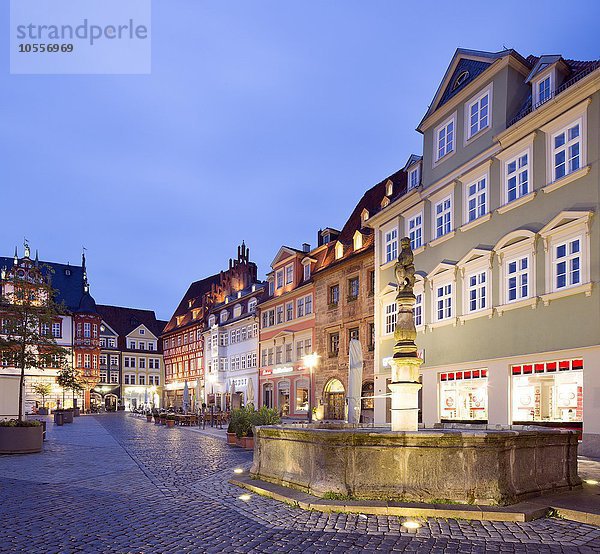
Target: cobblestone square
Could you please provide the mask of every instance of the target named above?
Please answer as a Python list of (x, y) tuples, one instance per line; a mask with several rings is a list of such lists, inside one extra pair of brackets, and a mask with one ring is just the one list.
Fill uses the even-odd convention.
[(397, 552), (600, 552), (600, 528), (554, 518), (520, 524), (512, 523), (430, 519), (415, 534), (402, 531), (398, 517), (308, 512), (254, 495), (245, 501), (240, 499), (243, 491), (227, 483), (235, 468), (249, 468), (252, 453), (226, 446), (222, 438), (184, 428), (168, 429), (125, 414), (78, 417), (74, 424), (61, 427), (50, 426), (43, 454), (0, 457), (0, 552), (70, 553), (91, 552), (130, 554), (173, 552)]

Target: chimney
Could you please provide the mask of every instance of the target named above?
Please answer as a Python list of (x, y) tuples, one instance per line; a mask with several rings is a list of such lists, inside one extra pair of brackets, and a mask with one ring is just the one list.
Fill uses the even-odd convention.
[(310, 250), (310, 244), (306, 243), (303, 243), (302, 246), (302, 251), (306, 253), (308, 253)]

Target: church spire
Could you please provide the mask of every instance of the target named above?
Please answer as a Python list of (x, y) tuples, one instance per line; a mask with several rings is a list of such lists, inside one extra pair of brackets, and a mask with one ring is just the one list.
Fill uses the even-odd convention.
[(38, 251), (36, 248), (35, 261), (35, 266), (37, 267), (39, 264), (39, 260)]
[(17, 246), (15, 246), (14, 261), (14, 265), (17, 265), (18, 263), (18, 255)]
[(86, 259), (85, 254), (86, 248), (84, 247), (83, 246), (82, 257), (83, 280), (83, 288), (85, 293), (89, 293), (89, 284), (87, 276), (86, 263)]

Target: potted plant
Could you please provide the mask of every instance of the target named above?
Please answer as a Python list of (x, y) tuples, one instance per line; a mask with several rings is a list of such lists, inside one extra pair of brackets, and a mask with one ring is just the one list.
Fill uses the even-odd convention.
[(16, 419), (0, 420), (0, 454), (20, 454), (41, 452), (43, 443), (43, 429), (41, 422), (33, 420), (26, 420), (20, 421)]
[(238, 423), (239, 417), (237, 413), (239, 411), (234, 409), (231, 413), (230, 419), (226, 433), (227, 437), (227, 445), (236, 445), (236, 431)]
[(152, 413), (154, 420), (155, 425), (160, 425), (160, 414), (158, 410), (159, 409), (154, 408), (152, 411)]
[(281, 422), (279, 415), (275, 409), (267, 408), (266, 405), (255, 411), (251, 405), (248, 410), (248, 417), (250, 425), (242, 439), (242, 447), (249, 449), (254, 449), (254, 433), (253, 435), (254, 428), (258, 426), (279, 424)]
[(46, 406), (45, 398), (51, 393), (51, 384), (42, 382), (38, 382), (34, 384), (32, 388), (34, 392), (42, 397), (42, 407), (38, 408), (38, 415), (48, 415), (48, 409)]
[(167, 418), (167, 414), (168, 413), (164, 412), (160, 414), (160, 422), (162, 425), (166, 425)]
[(173, 428), (175, 425), (176, 418), (175, 414), (174, 414), (171, 413), (166, 416), (166, 424), (168, 428)]
[(146, 419), (148, 423), (152, 423), (153, 417), (153, 415), (151, 411), (149, 410), (147, 411), (146, 412)]
[(17, 418), (2, 423), (2, 437), (0, 441), (0, 453), (27, 453), (42, 451), (43, 429), (39, 422), (32, 422), (24, 419), (25, 374), (30, 370), (43, 370), (48, 367), (58, 368), (67, 355), (67, 350), (59, 346), (49, 330), (54, 322), (64, 310), (55, 302), (56, 292), (50, 284), (51, 269), (43, 267), (29, 258), (29, 246), (26, 245), (24, 258), (20, 260), (15, 256), (15, 264), (2, 275), (0, 306), (2, 313), (2, 333), (0, 337), (0, 356), (11, 360), (11, 366), (17, 369), (19, 373), (18, 397), (5, 413), (18, 413)]

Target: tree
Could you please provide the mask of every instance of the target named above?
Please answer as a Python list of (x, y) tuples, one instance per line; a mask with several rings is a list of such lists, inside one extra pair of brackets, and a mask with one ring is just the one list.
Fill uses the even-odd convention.
[(76, 392), (85, 390), (78, 371), (69, 364), (65, 364), (59, 371), (57, 377), (57, 383), (63, 388), (63, 408), (65, 403), (65, 391), (68, 390), (72, 391), (73, 407), (75, 406), (75, 396)]
[(42, 397), (42, 407), (44, 408), (46, 407), (45, 398), (47, 396), (51, 393), (51, 386), (49, 383), (37, 382), (32, 387), (34, 392)]
[(38, 263), (30, 260), (27, 253), (25, 258), (18, 264), (15, 256), (15, 265), (7, 271), (2, 273), (0, 297), (0, 355), (12, 365), (20, 370), (18, 418), (19, 423), (23, 421), (23, 398), (26, 369), (44, 369), (48, 367), (61, 367), (69, 352), (64, 348), (59, 346), (51, 333), (52, 325), (64, 312), (64, 308), (55, 301), (56, 293), (50, 282), (52, 268), (42, 268)]

